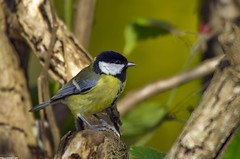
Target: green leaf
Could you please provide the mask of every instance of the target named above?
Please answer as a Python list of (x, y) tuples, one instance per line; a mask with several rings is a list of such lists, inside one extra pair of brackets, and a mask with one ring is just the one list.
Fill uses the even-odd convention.
[(149, 38), (154, 38), (161, 35), (165, 35), (170, 33), (176, 30), (170, 23), (164, 21), (152, 19), (146, 19), (140, 18), (142, 19), (138, 19), (129, 24), (125, 29), (125, 39), (124, 54), (128, 54), (133, 50), (139, 40), (140, 41), (145, 40)]
[(239, 159), (240, 157), (240, 129), (238, 129), (238, 131), (235, 135), (232, 141), (226, 151), (222, 159)]
[(131, 146), (130, 148), (130, 152), (132, 156), (138, 159), (163, 159), (165, 157), (165, 153), (161, 153), (151, 148), (138, 146)]
[(160, 106), (159, 104), (155, 103), (144, 103), (136, 107), (130, 112), (123, 117), (122, 118), (123, 126), (122, 128), (124, 137), (125, 136), (131, 136), (145, 134), (149, 131), (153, 129), (157, 125), (161, 122), (162, 122), (166, 115), (166, 107), (164, 106)]

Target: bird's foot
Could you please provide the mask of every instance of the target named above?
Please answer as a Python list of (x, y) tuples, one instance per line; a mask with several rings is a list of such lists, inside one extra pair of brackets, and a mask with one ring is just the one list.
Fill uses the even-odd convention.
[(93, 115), (101, 122), (101, 124), (93, 125), (90, 124), (84, 117), (79, 114), (78, 116), (82, 121), (86, 123), (86, 124), (90, 129), (102, 131), (112, 130), (118, 137), (120, 137), (120, 133), (117, 131), (115, 127), (110, 125), (104, 120), (98, 116), (97, 115)]
[(119, 137), (120, 137), (120, 134), (119, 133), (114, 126), (109, 125), (105, 120), (101, 119), (98, 120), (102, 123), (101, 124), (93, 125), (92, 124), (92, 129), (98, 130), (102, 131), (111, 130)]

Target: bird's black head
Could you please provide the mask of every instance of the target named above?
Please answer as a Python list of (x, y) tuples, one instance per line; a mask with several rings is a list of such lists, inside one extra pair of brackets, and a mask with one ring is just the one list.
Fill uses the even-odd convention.
[(101, 74), (105, 74), (114, 76), (121, 80), (123, 82), (125, 81), (126, 75), (126, 71), (129, 66), (134, 66), (135, 64), (130, 62), (122, 55), (121, 54), (114, 51), (104, 51), (97, 56), (96, 57), (93, 64), (93, 69), (96, 73)]

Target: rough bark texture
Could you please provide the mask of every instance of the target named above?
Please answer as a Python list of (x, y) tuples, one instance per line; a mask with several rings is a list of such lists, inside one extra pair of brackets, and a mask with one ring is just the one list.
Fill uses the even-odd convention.
[(41, 62), (44, 62), (45, 54), (48, 51), (50, 42), (53, 25), (57, 26), (56, 40), (53, 51), (50, 63), (50, 67), (49, 72), (53, 78), (63, 84), (77, 74), (81, 69), (85, 67), (90, 63), (91, 59), (89, 55), (81, 45), (79, 45), (71, 33), (67, 29), (63, 22), (57, 18), (56, 24), (52, 24), (52, 18), (49, 5), (49, 1), (41, 0), (25, 0), (21, 1), (13, 0), (5, 1), (1, 0), (1, 3), (4, 7), (4, 11), (7, 17), (7, 22), (9, 27), (9, 36), (16, 37), (24, 37), (30, 46)]
[(59, 147), (58, 153), (55, 155), (55, 159), (66, 158), (71, 158), (92, 159), (126, 159), (128, 158), (126, 145), (121, 141), (119, 137), (115, 136), (113, 133), (106, 131), (97, 132), (92, 130), (86, 130), (78, 133), (74, 132), (74, 133), (70, 132), (68, 133), (62, 138), (61, 143)]
[[(15, 52), (14, 54), (13, 45), (17, 52), (19, 48), (14, 46), (12, 42), (18, 40), (26, 42), (37, 56), (42, 64), (45, 62), (46, 54), (49, 49), (49, 45), (51, 41), (51, 34), (53, 30), (53, 26), (57, 26), (56, 39), (50, 63), (49, 72), (52, 78), (63, 84), (70, 79), (91, 62), (91, 58), (81, 45), (78, 44), (72, 34), (68, 31), (63, 23), (57, 18), (56, 23), (53, 24), (52, 17), (48, 0), (0, 0), (0, 10), (2, 14), (1, 20), (5, 20), (2, 26), (7, 26), (2, 30), (0, 45), (4, 45), (1, 50), (0, 58), (6, 62), (4, 63), (0, 63), (0, 66), (3, 76), (0, 76), (0, 96), (3, 109), (1, 109), (0, 124), (4, 129), (0, 129), (0, 133), (3, 133), (0, 138), (1, 151), (0, 156), (14, 156), (27, 159), (32, 157), (28, 148), (30, 144), (35, 145), (35, 139), (32, 134), (33, 119), (32, 114), (27, 112), (30, 108), (29, 95), (28, 97), (26, 82), (24, 76), (24, 71), (20, 68), (19, 58)], [(89, 152), (89, 154), (82, 157), (89, 158), (97, 150), (105, 156), (107, 152), (113, 152), (117, 156), (127, 156), (126, 146), (115, 135), (113, 131), (105, 132), (89, 130), (82, 130), (84, 131), (72, 133), (77, 136), (77, 140), (67, 140), (68, 145), (74, 145), (78, 146), (79, 143), (88, 143), (86, 144), (82, 144), (77, 151), (81, 154), (83, 152), (93, 151), (93, 153)], [(120, 122), (119, 119), (119, 115), (115, 106), (114, 106), (99, 114), (98, 114), (108, 122), (115, 126), (118, 131), (119, 129)], [(90, 117), (90, 122), (93, 123), (97, 122), (95, 118)], [(74, 146), (67, 146), (63, 149), (68, 149), (69, 152)], [(89, 149), (89, 145), (93, 145), (96, 149), (91, 149)], [(85, 129), (85, 125), (82, 125), (81, 129)], [(20, 55), (24, 58), (24, 53)], [(62, 141), (66, 144), (66, 139)], [(59, 151), (63, 152), (60, 147)], [(99, 143), (96, 145), (96, 140)]]
[[(20, 48), (18, 51), (13, 48), (13, 45), (10, 40), (5, 33), (6, 29), (5, 22), (3, 15), (2, 9), (0, 6), (0, 23), (1, 27), (0, 32), (1, 37), (0, 40), (0, 70), (1, 74), (0, 79), (0, 99), (1, 103), (0, 107), (0, 157), (12, 157), (27, 158), (32, 158), (30, 153), (29, 146), (36, 146), (36, 140), (34, 136), (32, 131), (34, 124), (34, 120), (32, 114), (27, 113), (31, 106), (25, 75), (19, 56), (22, 50)], [(29, 53), (25, 53), (26, 58)]]
[(204, 2), (204, 7), (208, 7), (209, 16), (206, 24), (213, 30), (209, 36), (213, 37), (214, 36), (218, 43), (223, 49), (221, 50), (227, 57), (222, 61), (211, 82), (204, 94), (201, 102), (188, 121), (181, 134), (176, 141), (165, 158), (168, 159), (213, 159), (220, 158), (225, 147), (239, 126), (240, 120), (240, 76), (239, 72), (240, 68), (240, 49), (239, 45), (240, 41), (240, 28), (235, 23), (238, 18), (240, 11), (239, 9), (233, 0), (212, 0)]
[(240, 87), (239, 85), (240, 79), (235, 75), (239, 73), (234, 71), (232, 67), (229, 66), (223, 70), (218, 70), (215, 74), (211, 84), (204, 95), (201, 103), (192, 115), (178, 139), (171, 149), (166, 159), (207, 159), (216, 158), (219, 154), (222, 148), (228, 139), (239, 125), (240, 117), (239, 119), (240, 109)]

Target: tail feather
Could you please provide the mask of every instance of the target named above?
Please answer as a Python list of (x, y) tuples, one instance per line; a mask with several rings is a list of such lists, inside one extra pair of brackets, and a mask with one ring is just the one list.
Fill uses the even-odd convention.
[(52, 103), (52, 102), (53, 101), (49, 100), (47, 101), (46, 101), (40, 104), (35, 106), (31, 109), (30, 108), (29, 112), (39, 111), (38, 110), (42, 109)]

